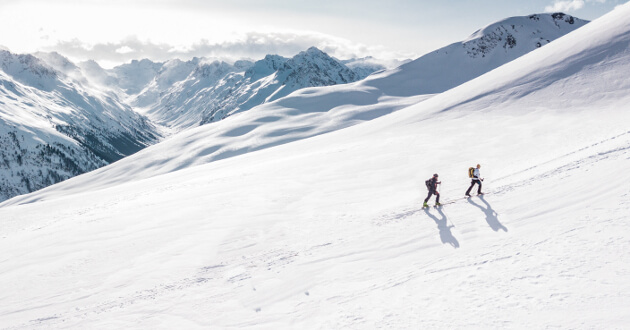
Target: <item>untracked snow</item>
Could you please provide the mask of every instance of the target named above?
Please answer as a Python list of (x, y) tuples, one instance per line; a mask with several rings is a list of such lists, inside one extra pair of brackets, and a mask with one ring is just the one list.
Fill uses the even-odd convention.
[[(315, 329), (536, 328), (623, 328), (630, 324), (630, 222), (630, 106), (630, 3), (540, 49), (462, 85), (391, 114), (349, 128), (160, 175), (143, 177), (143, 168), (153, 171), (151, 164), (140, 163), (125, 183), (88, 185), (82, 177), (0, 204), (0, 326), (10, 329), (57, 328)], [(421, 209), (426, 192), (423, 181), (436, 172), (440, 175), (443, 202), (460, 198), (469, 184), (467, 168), (480, 162), (486, 196), (459, 200), (440, 209)], [(173, 137), (182, 140), (163, 150), (153, 146), (139, 153), (152, 158), (152, 151), (179, 154), (181, 146), (206, 137), (200, 133)], [(115, 181), (119, 162), (98, 174)]]

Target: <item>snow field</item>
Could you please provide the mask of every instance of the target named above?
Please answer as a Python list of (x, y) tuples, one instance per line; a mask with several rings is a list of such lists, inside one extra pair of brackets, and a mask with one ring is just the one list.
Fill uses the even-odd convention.
[[(363, 329), (386, 328), (623, 328), (630, 320), (626, 308), (630, 299), (630, 248), (628, 215), (630, 210), (630, 141), (627, 73), (630, 6), (626, 4), (602, 19), (473, 81), (376, 120), (307, 139), (154, 176), (133, 172), (116, 176), (94, 177), (95, 184), (82, 186), (91, 176), (79, 177), (37, 193), (1, 203), (0, 322), (4, 328), (160, 328), (215, 329), (342, 328)], [(441, 209), (421, 209), (425, 180), (436, 172), (441, 175), (443, 201), (462, 196), (469, 183), (467, 168), (480, 162), (486, 196), (460, 200)], [(162, 149), (147, 148), (143, 155), (150, 158), (152, 150), (177, 154), (180, 146), (196, 142), (195, 135), (179, 135), (182, 140)], [(111, 179), (119, 184), (102, 184)]]
[[(77, 196), (2, 209), (3, 219), (14, 217), (15, 230), (2, 239), (7, 258), (2, 273), (6, 283), (22, 283), (8, 290), (4, 299), (15, 312), (2, 317), (19, 328), (35, 326), (115, 328), (119, 326), (213, 328), (306, 328), (441, 327), (458, 326), (589, 327), (603, 320), (623, 322), (622, 303), (627, 300), (628, 250), (627, 230), (628, 188), (622, 185), (603, 188), (588, 182), (624, 181), (630, 145), (628, 132), (595, 144), (547, 145), (540, 157), (522, 161), (529, 174), (522, 180), (493, 168), (505, 155), (480, 152), (488, 195), (436, 209), (421, 210), (421, 202), (425, 195), (421, 173), (432, 172), (428, 166), (414, 168), (408, 164), (423, 164), (425, 150), (445, 163), (443, 200), (462, 195), (468, 184), (467, 178), (449, 181), (455, 172), (465, 178), (466, 168), (456, 156), (467, 148), (456, 139), (444, 148), (425, 148), (417, 139), (439, 136), (437, 120), (428, 120), (421, 134), (409, 124), (394, 135), (387, 131), (334, 145), (328, 135), (116, 187)], [(545, 135), (560, 140), (571, 135), (572, 127)], [(491, 150), (494, 138), (478, 138), (480, 150)], [(521, 154), (532, 155), (541, 144), (536, 145), (518, 149)], [(25, 255), (24, 239), (34, 243)], [(483, 118), (500, 128), (500, 119)], [(530, 130), (512, 125), (511, 131), (526, 132)], [(496, 173), (505, 176), (497, 181), (487, 175)], [(472, 132), (460, 130), (464, 140)], [(562, 155), (568, 148), (578, 152)]]

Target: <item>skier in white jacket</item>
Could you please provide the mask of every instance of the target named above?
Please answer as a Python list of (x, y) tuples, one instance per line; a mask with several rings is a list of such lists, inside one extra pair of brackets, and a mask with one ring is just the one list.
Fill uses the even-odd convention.
[(477, 190), (478, 195), (482, 195), (483, 194), (481, 191), (483, 178), (480, 178), (480, 169), (481, 165), (477, 164), (476, 168), (474, 170), (472, 179), (471, 184), (467, 191), (466, 192), (466, 196), (470, 198), (470, 192), (475, 184), (478, 184), (478, 192)]

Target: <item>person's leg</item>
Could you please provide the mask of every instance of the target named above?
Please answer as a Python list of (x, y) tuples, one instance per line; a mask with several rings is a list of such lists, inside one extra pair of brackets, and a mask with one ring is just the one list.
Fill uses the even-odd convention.
[(436, 204), (439, 204), (440, 195), (439, 192), (435, 192), (436, 198)]
[(471, 184), (467, 191), (466, 190), (466, 195), (469, 195), (471, 190), (475, 184), (475, 182), (477, 181), (473, 180), (472, 179)]
[(424, 203), (427, 203), (431, 196), (432, 196), (433, 192), (431, 191), (429, 191), (428, 195), (424, 201)]
[(478, 194), (481, 194), (482, 184), (481, 180), (476, 181), (478, 182)]

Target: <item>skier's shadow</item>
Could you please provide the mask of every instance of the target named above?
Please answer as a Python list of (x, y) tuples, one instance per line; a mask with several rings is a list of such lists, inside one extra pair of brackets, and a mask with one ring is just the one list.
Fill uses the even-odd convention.
[(455, 226), (449, 226), (447, 222), (447, 218), (440, 208), (436, 208), (441, 218), (439, 218), (430, 213), (428, 208), (425, 208), (424, 211), (437, 225), (439, 230), (441, 241), (445, 244), (449, 244), (455, 248), (459, 248), (459, 243), (456, 238), (452, 234), (450, 229)]
[(469, 203), (479, 208), (484, 212), (486, 216), (486, 220), (489, 226), (495, 231), (502, 230), (507, 233), (508, 229), (499, 222), (498, 218), (498, 214), (494, 211), (490, 205), (485, 199), (483, 195), (479, 195), (479, 199), (485, 204), (486, 208), (476, 203), (470, 198), (467, 199)]

